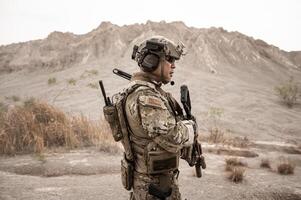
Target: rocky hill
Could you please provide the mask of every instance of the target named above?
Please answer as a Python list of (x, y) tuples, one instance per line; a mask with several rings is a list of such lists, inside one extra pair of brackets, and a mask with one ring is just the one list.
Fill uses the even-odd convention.
[(300, 56), (301, 52), (286, 52), (261, 40), (257, 40), (237, 32), (229, 32), (221, 28), (199, 29), (187, 26), (181, 22), (166, 23), (164, 22), (157, 23), (148, 21), (146, 24), (137, 24), (120, 27), (109, 22), (103, 22), (99, 27), (84, 35), (75, 35), (71, 33), (53, 32), (45, 39), (32, 41), (4, 46), (0, 46), (0, 72), (5, 73), (23, 69), (31, 70), (44, 68), (51, 69), (59, 69), (84, 64), (88, 65), (90, 62), (102, 64), (117, 64), (121, 63), (128, 64), (133, 45), (138, 43), (147, 37), (153, 35), (163, 35), (175, 41), (180, 40), (187, 46), (188, 53), (182, 64), (186, 67), (193, 69), (198, 68), (204, 71), (213, 71), (222, 72), (230, 70), (242, 68), (251, 73), (260, 69), (272, 72), (277, 68), (285, 73), (288, 70), (301, 68)]

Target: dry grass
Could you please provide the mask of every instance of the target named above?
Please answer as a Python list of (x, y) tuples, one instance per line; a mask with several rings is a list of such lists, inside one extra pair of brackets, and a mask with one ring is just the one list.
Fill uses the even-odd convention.
[(287, 80), (287, 82), (275, 87), (274, 89), (278, 96), (282, 99), (283, 103), (285, 103), (290, 109), (294, 105), (296, 104), (299, 91), (298, 85), (297, 84), (294, 80), (292, 76), (288, 82)]
[(98, 75), (99, 71), (98, 73), (98, 70), (93, 69), (91, 70), (86, 70), (87, 73), (91, 75)]
[(67, 80), (67, 82), (70, 86), (71, 85), (75, 86), (77, 81), (75, 80), (77, 79), (71, 78)]
[(244, 150), (224, 148), (218, 148), (217, 150), (217, 154), (220, 154), (232, 156), (247, 157), (257, 157), (258, 155), (258, 154), (250, 150)]
[(270, 169), (271, 168), (270, 161), (269, 159), (265, 158), (261, 160), (260, 167), (263, 168), (269, 168)]
[(5, 104), (2, 102), (0, 102), (0, 113), (5, 112), (6, 108)]
[(225, 159), (226, 165), (225, 169), (228, 173), (227, 175), (229, 180), (235, 183), (243, 182), (242, 181), (244, 177), (245, 169), (245, 168), (247, 165), (248, 164), (241, 161), (241, 160), (235, 157), (231, 157), (233, 158), (229, 158)]
[(242, 182), (244, 177), (245, 169), (246, 168), (235, 166), (233, 166), (228, 176), (228, 179), (233, 182), (236, 183)]
[(296, 146), (297, 147), (284, 147), (283, 150), (285, 153), (292, 154), (301, 154), (301, 152), (300, 147)]
[(98, 89), (99, 87), (97, 83), (90, 83), (88, 84), (87, 85), (87, 86), (93, 89)]
[(249, 147), (251, 143), (247, 137), (242, 137), (234, 136), (229, 133), (225, 133), (219, 129), (218, 129), (214, 128), (216, 129), (211, 129), (209, 135), (207, 136), (200, 136), (200, 140), (207, 142), (211, 144), (219, 144), (229, 146), (237, 147), (241, 148), (245, 148)]
[(290, 161), (289, 159), (281, 157), (279, 161), (280, 161), (277, 166), (277, 172), (280, 174), (285, 175), (294, 174), (295, 164)]
[(44, 102), (41, 102), (30, 99), (24, 103), (24, 106), (16, 106), (8, 111), (2, 112), (0, 114), (0, 154), (13, 155), (19, 153), (29, 153), (33, 152), (38, 153), (44, 152), (45, 148), (60, 147), (74, 148), (94, 145), (101, 146), (106, 146), (102, 150), (110, 152), (116, 151), (118, 148), (111, 135), (109, 127), (104, 121), (97, 122), (91, 122), (85, 116), (75, 117), (66, 116), (64, 112)]
[(224, 109), (222, 108), (214, 107), (210, 107), (207, 114), (207, 120), (206, 118), (209, 134), (209, 135), (204, 136), (200, 137), (200, 139), (209, 143), (226, 145), (236, 147), (242, 148), (246, 148), (251, 144), (248, 138), (246, 137), (240, 137), (234, 136), (231, 130), (227, 129), (224, 128), (222, 124), (222, 119), (224, 115)]
[(226, 166), (225, 169), (227, 171), (231, 171), (236, 167), (246, 167), (247, 165), (248, 164), (241, 161), (241, 160), (235, 157), (233, 157), (225, 159)]
[(50, 78), (48, 80), (48, 85), (52, 85), (56, 83), (56, 78), (54, 77)]
[(80, 78), (83, 79), (87, 78), (88, 77), (95, 76), (99, 74), (98, 70), (92, 69), (90, 70), (86, 70), (81, 74)]
[(9, 97), (5, 97), (5, 99), (10, 101), (17, 102), (21, 100), (21, 98), (19, 96), (13, 95)]
[(35, 158), (39, 161), (44, 164), (45, 162), (46, 164), (47, 159), (46, 161), (46, 156), (42, 153), (37, 153), (35, 156)]
[(224, 132), (222, 132), (217, 128), (212, 128), (214, 129), (210, 129), (210, 133), (208, 137), (206, 138), (209, 143), (224, 143), (225, 141), (225, 136)]

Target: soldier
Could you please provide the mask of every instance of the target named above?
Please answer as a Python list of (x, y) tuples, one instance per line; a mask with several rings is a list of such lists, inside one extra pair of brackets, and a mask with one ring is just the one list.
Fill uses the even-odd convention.
[[(181, 149), (186, 146), (191, 146), (194, 139), (194, 121), (190, 120), (184, 120), (181, 108), (171, 94), (164, 91), (161, 86), (170, 82), (176, 67), (174, 61), (179, 60), (183, 53), (183, 44), (176, 45), (171, 41), (161, 36), (158, 36), (148, 39), (138, 46), (135, 45), (132, 57), (138, 64), (140, 68), (140, 72), (133, 74), (131, 81), (127, 89), (129, 91), (124, 105), (124, 109), (126, 121), (129, 131), (129, 142), (132, 155), (132, 159), (124, 158), (133, 164), (132, 190), (130, 199), (135, 200), (151, 200), (160, 199), (177, 200), (181, 199), (177, 181), (179, 173), (178, 167)], [(124, 173), (131, 173), (124, 170)]]

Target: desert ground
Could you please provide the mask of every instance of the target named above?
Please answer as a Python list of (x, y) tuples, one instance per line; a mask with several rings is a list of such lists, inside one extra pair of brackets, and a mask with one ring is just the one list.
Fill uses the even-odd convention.
[[(0, 199), (6, 200), (17, 199), (43, 199), (47, 200), (58, 199), (113, 199), (120, 200), (128, 198), (128, 192), (122, 188), (120, 177), (120, 161), (121, 157), (120, 153), (112, 154), (101, 152), (96, 148), (86, 148), (88, 149), (73, 150), (66, 152), (62, 152), (58, 151), (44, 154), (21, 155), (13, 157), (0, 157)], [(294, 200), (301, 199), (301, 161), (300, 154), (288, 154), (284, 152), (283, 144), (267, 144), (264, 146), (272, 150), (268, 152), (262, 148), (254, 147), (247, 149), (258, 154), (256, 157), (240, 157), (243, 162), (247, 163), (245, 174), (242, 182), (234, 183), (227, 178), (228, 172), (225, 171), (225, 161), (230, 155), (210, 153), (206, 150), (219, 148), (218, 146), (212, 145), (204, 146), (207, 165), (207, 169), (202, 171), (203, 175), (200, 179), (195, 176), (194, 168), (189, 167), (185, 161), (180, 161), (180, 172), (179, 181), (182, 197), (190, 200), (205, 199), (211, 199), (215, 200), (224, 199), (261, 199)], [(278, 174), (276, 168), (280, 154), (294, 160), (296, 167), (293, 175), (284, 175)], [(261, 168), (260, 163), (262, 158), (269, 158), (271, 162), (271, 169)]]
[[(301, 94), (292, 108), (288, 108), (273, 89), (293, 78), (295, 84), (301, 88), (301, 71), (300, 52), (286, 52), (263, 41), (246, 36), (238, 32), (229, 32), (221, 28), (199, 29), (188, 27), (181, 22), (167, 23), (146, 22), (148, 23), (121, 27), (108, 23), (102, 23), (99, 27), (84, 35), (57, 32), (51, 33), (46, 39), (4, 46), (0, 46), (0, 111), (13, 109), (23, 104), (27, 99), (32, 98), (44, 101), (64, 111), (67, 115), (74, 116), (83, 115), (93, 122), (103, 119), (102, 110), (104, 104), (98, 84), (98, 80), (103, 80), (108, 96), (112, 95), (127, 85), (128, 81), (114, 75), (111, 70), (117, 67), (131, 74), (139, 70), (135, 62), (130, 60), (133, 45), (152, 35), (163, 35), (171, 39), (180, 38), (186, 45), (189, 51), (185, 57), (177, 63), (173, 79), (175, 86), (167, 85), (163, 87), (179, 100), (180, 85), (185, 84), (189, 87), (192, 104), (192, 114), (196, 116), (207, 165), (202, 178), (195, 178), (194, 169), (181, 160), (179, 182), (183, 199), (194, 200), (200, 199), (217, 200), (221, 199), (292, 200), (301, 199)], [(64, 147), (44, 150), (40, 153), (30, 153), (18, 152), (15, 156), (0, 154), (0, 200), (22, 199), (73, 199), (128, 199), (128, 192), (122, 188), (120, 177), (120, 167), (121, 151), (110, 153), (102, 151), (98, 145), (83, 148), (69, 149)], [(233, 157), (240, 159), (244, 164), (242, 181), (236, 183), (227, 178), (232, 171), (226, 171), (226, 160)], [(284, 160), (289, 160), (294, 169), (292, 174), (284, 175), (278, 173), (278, 165)], [(218, 128), (218, 138), (210, 139), (211, 128)], [(270, 168), (260, 167), (263, 159), (270, 160)], [(249, 145), (236, 145), (244, 140)], [(6, 132), (0, 129), (0, 139)]]

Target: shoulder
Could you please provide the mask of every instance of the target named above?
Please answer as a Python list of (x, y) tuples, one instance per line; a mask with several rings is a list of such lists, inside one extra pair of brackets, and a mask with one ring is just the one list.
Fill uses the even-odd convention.
[(127, 89), (129, 93), (128, 97), (127, 102), (132, 104), (133, 103), (138, 104), (142, 106), (147, 106), (155, 108), (165, 108), (164, 102), (163, 102), (162, 98), (163, 98), (159, 91), (157, 90), (153, 84), (144, 81), (140, 81), (138, 82), (136, 81), (130, 85)]

